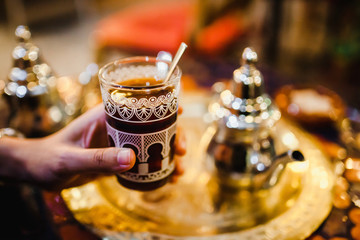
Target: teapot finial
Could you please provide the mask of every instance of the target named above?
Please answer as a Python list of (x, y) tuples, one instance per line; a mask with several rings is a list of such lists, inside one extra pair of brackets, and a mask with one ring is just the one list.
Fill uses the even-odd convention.
[(18, 41), (21, 42), (25, 42), (29, 41), (31, 37), (31, 33), (28, 27), (23, 25), (19, 25), (19, 27), (18, 25), (15, 31), (15, 35)]
[(215, 119), (220, 117), (223, 120), (219, 124), (225, 125), (230, 128), (243, 129), (256, 129), (263, 125), (271, 125), (280, 118), (280, 113), (273, 104), (271, 100), (265, 92), (264, 85), (264, 80), (262, 74), (256, 67), (256, 63), (258, 59), (258, 55), (253, 48), (248, 47), (243, 51), (242, 58), (242, 64), (239, 68), (234, 70), (230, 88), (223, 91), (219, 94), (220, 98), (220, 110), (215, 113)]
[(252, 64), (257, 63), (258, 58), (257, 54), (253, 48), (249, 47), (248, 47), (246, 48), (245, 48), (242, 54), (242, 61), (241, 63), (242, 65), (247, 64)]
[(16, 98), (22, 98), (42, 95), (48, 93), (50, 88), (54, 87), (56, 79), (52, 68), (41, 58), (40, 48), (31, 42), (31, 33), (28, 27), (23, 25), (18, 25), (15, 31), (15, 36), (18, 42), (12, 52), (12, 67), (9, 72), (7, 82), (5, 89), (5, 93)]
[[(252, 104), (252, 100), (255, 100), (259, 97), (264, 97), (264, 90), (263, 77), (260, 71), (256, 68), (256, 64), (258, 60), (257, 54), (253, 48), (248, 47), (242, 52), (241, 66), (233, 72), (232, 92), (234, 96), (243, 99), (250, 99), (248, 104)], [(255, 110), (256, 109), (249, 107), (246, 108)]]

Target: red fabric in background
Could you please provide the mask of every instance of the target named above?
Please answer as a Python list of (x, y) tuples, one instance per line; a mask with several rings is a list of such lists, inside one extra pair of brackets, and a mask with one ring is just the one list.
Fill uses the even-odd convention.
[(182, 41), (190, 44), (190, 38), (194, 39), (194, 45), (189, 47), (195, 51), (209, 55), (215, 55), (221, 53), (230, 44), (235, 41), (244, 31), (243, 23), (239, 15), (235, 13), (230, 13), (214, 20), (211, 24), (194, 32), (194, 30), (197, 26), (197, 1), (188, 0), (190, 1), (181, 0), (179, 1), (164, 1), (138, 4), (122, 10), (100, 21), (95, 30), (95, 40), (98, 47), (115, 47), (130, 50), (142, 51), (149, 53), (156, 53), (161, 50), (175, 53)]
[(128, 48), (150, 52), (157, 52), (161, 50), (172, 52), (176, 52), (181, 42), (187, 40), (191, 31), (192, 25), (194, 22), (194, 4), (190, 1), (170, 1), (172, 2), (150, 3), (143, 3), (127, 8), (100, 21), (96, 28), (95, 35), (96, 43), (101, 46)]

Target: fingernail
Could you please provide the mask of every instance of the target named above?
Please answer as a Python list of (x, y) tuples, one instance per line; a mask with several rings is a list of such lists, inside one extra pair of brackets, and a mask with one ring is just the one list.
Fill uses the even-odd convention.
[(130, 149), (129, 149), (123, 148), (125, 149), (120, 149), (117, 155), (117, 158), (119, 165), (127, 166), (130, 165), (131, 160), (130, 157), (131, 157), (130, 154), (131, 154)]

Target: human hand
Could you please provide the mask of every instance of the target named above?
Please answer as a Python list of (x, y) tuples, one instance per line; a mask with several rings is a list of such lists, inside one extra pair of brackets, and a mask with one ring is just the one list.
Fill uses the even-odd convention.
[[(135, 154), (131, 149), (121, 148), (111, 148), (107, 147), (107, 135), (105, 127), (105, 113), (102, 105), (98, 105), (73, 121), (66, 127), (54, 134), (44, 138), (36, 139), (26, 139), (4, 138), (0, 140), (0, 176), (6, 178), (30, 182), (38, 184), (48, 189), (61, 189), (80, 185), (94, 179), (100, 174), (112, 174), (125, 171), (131, 169), (135, 162)], [(175, 151), (178, 164), (179, 162), (178, 157), (185, 154), (185, 141), (183, 132), (179, 129), (175, 142)], [(179, 164), (175, 173), (175, 177), (183, 172)]]

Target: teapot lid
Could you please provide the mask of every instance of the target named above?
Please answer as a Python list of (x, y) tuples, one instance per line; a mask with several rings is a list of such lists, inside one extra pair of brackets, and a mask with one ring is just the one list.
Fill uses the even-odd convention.
[(265, 93), (264, 86), (264, 80), (260, 71), (255, 67), (258, 59), (257, 54), (252, 48), (248, 47), (243, 51), (240, 68), (239, 68), (234, 71), (230, 89), (225, 90), (220, 93), (221, 117), (228, 128), (243, 129), (253, 129), (263, 125), (272, 126), (280, 117), (280, 113), (272, 102), (269, 96)]
[(7, 95), (14, 96), (21, 98), (28, 96), (34, 96), (47, 93), (48, 87), (56, 83), (56, 79), (50, 66), (43, 61), (40, 56), (40, 49), (31, 42), (31, 33), (28, 27), (21, 25), (15, 29), (15, 35), (18, 42), (12, 52), (13, 65), (9, 72), (4, 90)]

